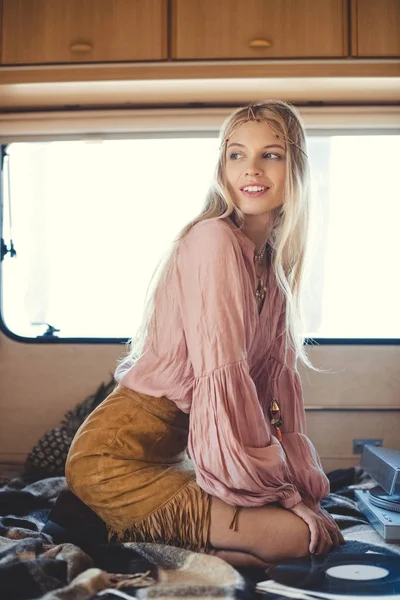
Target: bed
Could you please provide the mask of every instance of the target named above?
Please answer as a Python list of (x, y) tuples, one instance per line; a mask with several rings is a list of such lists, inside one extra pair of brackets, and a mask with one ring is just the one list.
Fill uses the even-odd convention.
[[(170, 546), (140, 543), (108, 544), (104, 530), (91, 515), (71, 512), (63, 522), (68, 527), (59, 529), (56, 499), (68, 493), (65, 478), (60, 476), (37, 479), (24, 475), (0, 481), (0, 599), (11, 600), (40, 598), (47, 600), (116, 600), (120, 598), (241, 598), (283, 598), (287, 596), (268, 593), (261, 594), (255, 591), (255, 583), (269, 578), (264, 571), (260, 569), (235, 569), (217, 557), (194, 553)], [(343, 532), (346, 542), (344, 546), (333, 551), (338, 554), (363, 554), (373, 552), (400, 557), (400, 546), (386, 543), (375, 531), (357, 508), (354, 498), (354, 488), (372, 485), (367, 475), (358, 467), (328, 473), (331, 484), (331, 494), (321, 503), (333, 516)]]
[[(97, 390), (65, 414), (59, 426), (46, 432), (28, 455), (22, 475), (0, 478), (0, 600), (24, 600), (37, 598), (43, 600), (115, 600), (119, 598), (231, 598), (240, 599), (267, 598), (271, 600), (288, 597), (282, 594), (256, 593), (255, 587), (258, 582), (268, 579), (268, 575), (261, 569), (235, 569), (215, 556), (195, 553), (171, 546), (144, 543), (108, 544), (105, 525), (91, 510), (80, 502), (75, 506), (74, 496), (68, 491), (64, 474), (66, 456), (75, 433), (84, 420), (114, 389), (115, 382), (111, 373), (109, 381), (100, 385)], [(371, 487), (373, 483), (360, 467), (330, 472), (331, 494), (321, 502), (323, 507), (331, 513), (343, 532), (347, 544), (333, 552), (337, 554), (363, 554), (374, 552), (400, 557), (400, 546), (385, 543), (358, 509), (354, 499), (354, 490), (358, 487)]]

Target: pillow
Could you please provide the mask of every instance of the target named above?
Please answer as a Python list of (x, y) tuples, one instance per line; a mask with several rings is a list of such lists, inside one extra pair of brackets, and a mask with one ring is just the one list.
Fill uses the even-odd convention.
[(96, 392), (88, 397), (65, 414), (59, 426), (46, 432), (39, 440), (32, 449), (27, 458), (24, 467), (24, 475), (40, 479), (49, 477), (64, 476), (66, 459), (74, 436), (80, 426), (86, 418), (113, 390), (116, 384), (113, 375), (107, 384), (101, 383)]

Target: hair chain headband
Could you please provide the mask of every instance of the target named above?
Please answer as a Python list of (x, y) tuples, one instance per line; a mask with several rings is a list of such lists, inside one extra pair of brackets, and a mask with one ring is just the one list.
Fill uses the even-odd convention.
[[(251, 103), (247, 110), (247, 119), (242, 119), (238, 121), (232, 129), (230, 136), (225, 138), (222, 142), (220, 149), (222, 149), (227, 143), (232, 135), (244, 124), (250, 121), (254, 121), (259, 123), (263, 123), (271, 127), (267, 120), (256, 118)], [(282, 136), (282, 139), (285, 143), (290, 144), (296, 147), (308, 158), (306, 152), (295, 142), (288, 137)], [(276, 139), (281, 139), (279, 135), (273, 131), (273, 134)]]
[(248, 112), (247, 121), (251, 121), (253, 120), (259, 122), (260, 122), (260, 119), (256, 119), (253, 109), (251, 105), (249, 105), (248, 108)]

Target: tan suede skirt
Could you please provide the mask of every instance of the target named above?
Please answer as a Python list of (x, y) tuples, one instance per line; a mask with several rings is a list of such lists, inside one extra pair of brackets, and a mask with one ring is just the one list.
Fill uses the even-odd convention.
[(158, 398), (133, 391), (128, 388), (118, 385), (114, 391), (89, 415), (76, 434), (69, 452), (66, 465), (66, 478), (70, 489), (106, 523), (110, 541), (126, 542), (131, 541), (155, 542), (175, 545), (196, 551), (210, 552), (209, 535), (211, 497), (196, 484), (193, 464), (187, 453), (189, 416), (178, 409), (174, 402), (165, 397)]

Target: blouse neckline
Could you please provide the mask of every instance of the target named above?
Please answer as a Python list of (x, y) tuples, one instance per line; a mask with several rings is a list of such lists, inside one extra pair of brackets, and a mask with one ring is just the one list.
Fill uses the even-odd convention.
[[(254, 262), (254, 254), (256, 247), (252, 240), (245, 235), (242, 230), (237, 227), (230, 217), (223, 219), (223, 220), (235, 234), (239, 242), (246, 252), (248, 252), (250, 257), (253, 268), (254, 286), (256, 282), (256, 278)], [(258, 310), (258, 306), (256, 301), (254, 298), (254, 303), (260, 324), (267, 310), (266, 304), (268, 303), (268, 298), (265, 298), (260, 313)], [(270, 287), (271, 283), (270, 270), (268, 270), (267, 275), (267, 280), (266, 285)]]
[(235, 232), (235, 233), (237, 237), (242, 243), (243, 244), (248, 247), (249, 251), (250, 249), (253, 257), (256, 247), (253, 241), (245, 235), (243, 231), (234, 223), (230, 217), (228, 217), (222, 220)]

